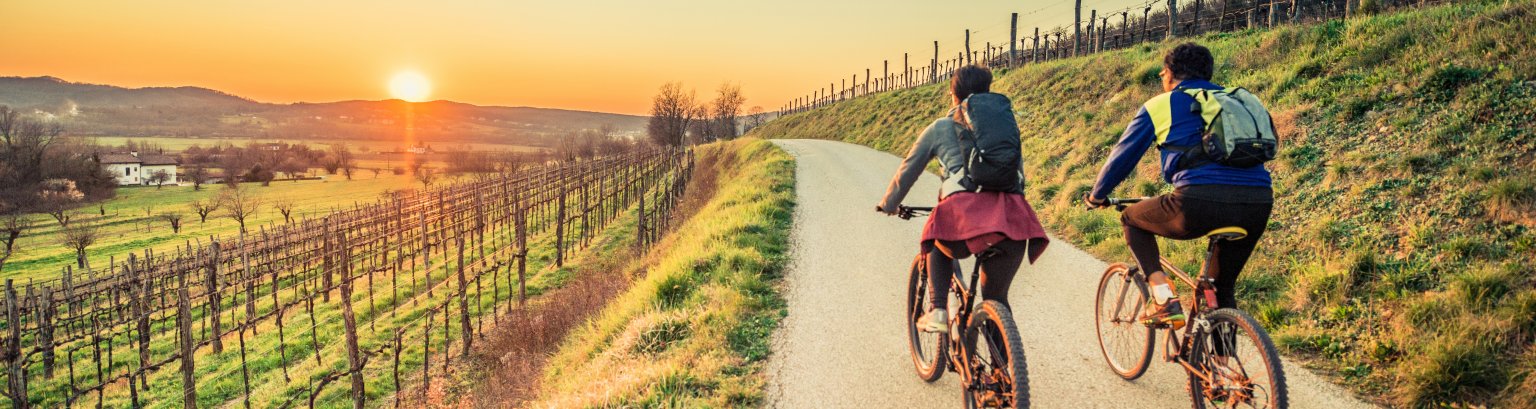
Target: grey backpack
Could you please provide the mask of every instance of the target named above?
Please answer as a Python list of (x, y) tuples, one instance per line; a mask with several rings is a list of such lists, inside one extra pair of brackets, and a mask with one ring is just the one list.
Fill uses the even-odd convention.
[(967, 97), (960, 107), (971, 129), (962, 129), (960, 133), (961, 142), (967, 149), (964, 178), (960, 180), (961, 186), (970, 191), (991, 191), (1018, 192), (1022, 184), (1020, 134), (1010, 100), (1004, 95), (993, 93), (978, 93)]
[(1190, 108), (1192, 112), (1201, 116), (1205, 123), (1200, 146), (1184, 147), (1184, 169), (1212, 162), (1232, 167), (1245, 168), (1257, 166), (1275, 158), (1278, 142), (1270, 114), (1256, 96), (1242, 88), (1229, 88), (1217, 90), (1183, 88), (1179, 89), (1194, 98), (1196, 102)]

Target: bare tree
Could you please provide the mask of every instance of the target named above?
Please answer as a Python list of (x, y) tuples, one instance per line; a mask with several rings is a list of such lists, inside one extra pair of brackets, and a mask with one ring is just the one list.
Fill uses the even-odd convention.
[(0, 157), (8, 167), (7, 172), (15, 175), (15, 179), (30, 184), (43, 179), (44, 157), (49, 147), (62, 133), (62, 128), (58, 122), (42, 122), (22, 117), (19, 111), (0, 104), (0, 149)]
[(291, 223), (291, 214), (294, 209), (294, 205), (293, 201), (286, 199), (281, 199), (273, 201), (273, 207), (277, 209), (282, 215), (284, 217), (285, 223)]
[(221, 208), (222, 201), (217, 198), (205, 198), (207, 199), (195, 200), (187, 204), (200, 218), (200, 223), (206, 223), (206, 220), (209, 215)]
[(737, 129), (737, 117), (740, 112), (741, 107), (745, 102), (745, 98), (742, 94), (740, 86), (728, 82), (722, 84), (717, 90), (716, 98), (710, 103), (710, 134), (707, 139), (733, 139), (738, 136)]
[(220, 200), (227, 216), (238, 223), (240, 227), (240, 232), (246, 232), (246, 221), (257, 213), (261, 204), (260, 200), (255, 194), (244, 188), (234, 187), (236, 188), (228, 188), (221, 192)]
[(429, 189), (434, 182), (438, 179), (438, 175), (432, 168), (424, 167), (418, 167), (415, 173), (415, 179), (423, 185), (423, 191)]
[(200, 191), (202, 185), (210, 178), (206, 169), (200, 162), (188, 168), (186, 173), (186, 177), (193, 182), (195, 191)]
[(88, 223), (75, 223), (62, 229), (60, 237), (60, 243), (66, 247), (73, 249), (76, 255), (77, 267), (83, 269), (88, 268), (88, 263), (86, 249), (97, 241), (99, 234), (98, 226)]
[(71, 216), (67, 211), (84, 198), (84, 194), (77, 189), (74, 181), (65, 179), (49, 179), (44, 181), (38, 194), (39, 203), (44, 210), (58, 222), (61, 227), (67, 227), (70, 223)]
[(754, 106), (749, 109), (743, 125), (743, 134), (764, 124), (767, 121), (765, 109), (761, 106)]
[(348, 180), (352, 180), (356, 167), (352, 154), (348, 148), (344, 143), (331, 144), (330, 154), (333, 162), (338, 170), (343, 173)]
[(170, 223), (170, 224), (173, 229), (173, 233), (178, 234), (180, 233), (181, 223), (183, 217), (180, 213), (169, 212), (160, 215), (160, 217)]
[(4, 264), (14, 252), (16, 241), (25, 229), (29, 228), (29, 223), (18, 213), (13, 213), (5, 217), (0, 223), (0, 240), (3, 240), (4, 249), (0, 254), (0, 271), (3, 271)]
[(164, 170), (157, 170), (152, 173), (148, 179), (148, 182), (155, 184), (158, 190), (162, 188), (164, 183), (170, 180), (170, 175)]
[(699, 111), (695, 93), (691, 91), (684, 92), (681, 82), (669, 82), (661, 86), (658, 94), (654, 97), (647, 129), (648, 136), (656, 144), (666, 146), (680, 146), (686, 141), (685, 137), (691, 124), (699, 118)]

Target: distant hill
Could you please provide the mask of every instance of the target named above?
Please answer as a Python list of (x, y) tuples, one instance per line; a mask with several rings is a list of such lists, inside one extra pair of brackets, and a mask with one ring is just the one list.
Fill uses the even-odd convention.
[(407, 117), (411, 118), (416, 139), (431, 142), (485, 142), (551, 146), (559, 137), (583, 129), (594, 129), (608, 124), (621, 133), (638, 134), (643, 131), (647, 117), (640, 116), (530, 107), (483, 106), (447, 101), (412, 103), (398, 100), (279, 104), (265, 103), (211, 89), (196, 87), (161, 87), (127, 88), (109, 85), (78, 83), (46, 77), (0, 77), (0, 104), (52, 116), (66, 123), (67, 130), (73, 135), (134, 136), (261, 137), (265, 138), (401, 140), (407, 131)]

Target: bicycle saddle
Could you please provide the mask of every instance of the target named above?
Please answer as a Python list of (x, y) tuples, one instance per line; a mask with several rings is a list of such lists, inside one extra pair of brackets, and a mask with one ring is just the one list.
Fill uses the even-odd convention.
[(1240, 227), (1231, 226), (1214, 229), (1203, 236), (1209, 238), (1216, 240), (1240, 240), (1246, 237), (1248, 233), (1246, 230)]

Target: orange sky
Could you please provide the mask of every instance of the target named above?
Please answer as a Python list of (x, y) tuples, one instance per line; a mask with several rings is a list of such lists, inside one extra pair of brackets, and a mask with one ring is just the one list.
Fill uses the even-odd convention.
[[(5, 0), (0, 6), (1, 76), (54, 76), (73, 81), (137, 87), (195, 85), (269, 102), (324, 101), (391, 98), (385, 85), (396, 72), (415, 69), (432, 81), (431, 99), (446, 99), (485, 105), (533, 106), (644, 114), (657, 87), (665, 81), (681, 81), (705, 95), (725, 80), (740, 83), (751, 105), (775, 110), (783, 102), (870, 67), (878, 72), (880, 60), (890, 58), (897, 67), (903, 51), (925, 64), (937, 39), (945, 56), (957, 52), (966, 27), (974, 30), (973, 45), (1007, 41), (1009, 12), (1020, 12), (1021, 33), (1071, 23), (1071, 1), (780, 0), (776, 1), (611, 0), (595, 1), (448, 0), (430, 1), (164, 1)], [(1137, 0), (1088, 0), (1083, 8), (1123, 8)]]

